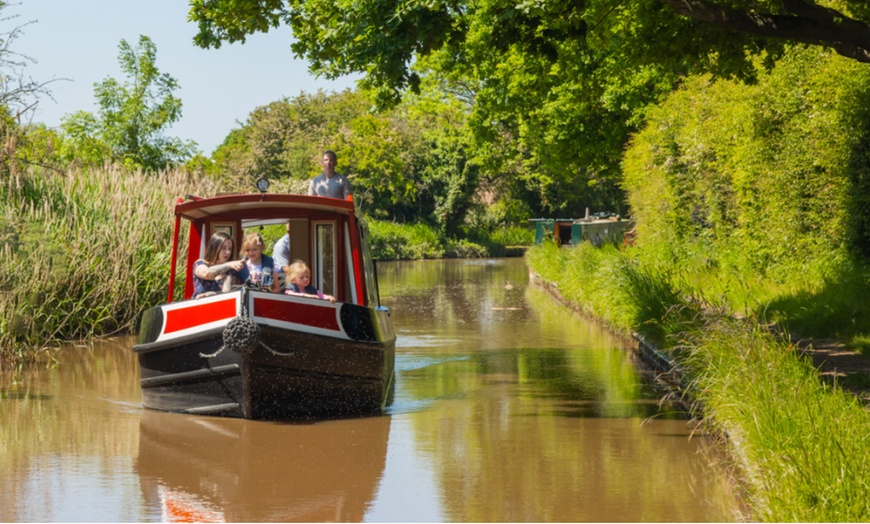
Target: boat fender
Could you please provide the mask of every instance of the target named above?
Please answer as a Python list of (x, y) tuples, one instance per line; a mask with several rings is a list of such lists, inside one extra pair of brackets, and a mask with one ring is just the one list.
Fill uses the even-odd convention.
[(236, 352), (244, 354), (250, 354), (258, 343), (259, 328), (255, 322), (248, 317), (242, 316), (237, 316), (229, 322), (224, 330), (223, 337), (224, 346)]

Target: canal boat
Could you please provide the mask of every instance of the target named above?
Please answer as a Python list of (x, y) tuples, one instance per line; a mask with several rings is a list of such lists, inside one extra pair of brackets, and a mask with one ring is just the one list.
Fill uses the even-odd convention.
[[(357, 414), (381, 411), (390, 401), (394, 386), (395, 334), (388, 309), (380, 305), (376, 269), (369, 249), (367, 228), (351, 196), (346, 200), (315, 196), (267, 193), (268, 184), (258, 183), (260, 193), (228, 194), (205, 198), (189, 196), (175, 204), (175, 225), (168, 282), (168, 302), (144, 311), (134, 351), (138, 357), (143, 406), (158, 410), (257, 419), (270, 419)], [(291, 259), (301, 259), (311, 268), (311, 282), (322, 292), (335, 297), (335, 302), (304, 296), (289, 295), (242, 283), (225, 292), (202, 298), (193, 297), (193, 265), (204, 256), (207, 239), (220, 230), (227, 233), (239, 247), (244, 234), (271, 224), (286, 224), (291, 237)], [(183, 267), (182, 299), (175, 301), (177, 266)], [(183, 224), (188, 224), (187, 249), (178, 249)]]

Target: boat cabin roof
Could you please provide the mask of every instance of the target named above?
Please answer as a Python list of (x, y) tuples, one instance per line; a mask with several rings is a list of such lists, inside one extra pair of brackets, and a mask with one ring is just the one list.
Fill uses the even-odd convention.
[(354, 204), (352, 200), (345, 200), (316, 196), (285, 194), (233, 194), (204, 198), (189, 196), (187, 200), (178, 203), (175, 208), (175, 215), (192, 221), (221, 218), (246, 219), (246, 226), (270, 223), (270, 219), (277, 223), (295, 213), (309, 214), (315, 212), (337, 213), (347, 215), (354, 211)]

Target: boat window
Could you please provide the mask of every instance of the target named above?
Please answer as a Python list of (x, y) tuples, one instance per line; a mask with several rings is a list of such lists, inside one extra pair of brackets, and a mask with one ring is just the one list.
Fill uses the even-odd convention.
[(344, 240), (345, 266), (347, 273), (345, 291), (350, 300), (349, 301), (354, 304), (364, 304), (358, 294), (356, 285), (355, 266), (353, 258), (353, 252), (351, 244), (351, 236), (349, 233), (349, 223), (345, 221), (343, 234)]
[(364, 223), (359, 223), (358, 227), (360, 231), (360, 236), (363, 255), (363, 263), (365, 270), (366, 287), (368, 303), (370, 307), (379, 306), (380, 304), (376, 273), (377, 269), (375, 263), (372, 258), (369, 243), (368, 230)]
[(321, 223), (315, 223), (315, 256), (312, 279), (313, 279), (313, 284), (325, 294), (336, 295), (336, 285), (335, 281), (336, 273), (336, 261), (335, 257), (336, 253), (335, 240), (336, 242), (335, 225), (333, 222), (325, 222)]

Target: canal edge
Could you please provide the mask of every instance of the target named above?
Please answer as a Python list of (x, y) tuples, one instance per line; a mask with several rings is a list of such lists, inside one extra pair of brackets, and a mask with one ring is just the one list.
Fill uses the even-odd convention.
[(608, 322), (587, 312), (579, 305), (563, 297), (556, 284), (545, 279), (530, 268), (529, 273), (530, 282), (547, 292), (561, 304), (587, 319), (596, 323), (611, 333), (623, 339), (626, 345), (642, 364), (655, 373), (655, 381), (666, 389), (670, 396), (676, 397), (667, 400), (675, 401), (683, 405), (687, 411), (691, 411), (683, 400), (687, 390), (684, 380), (684, 375), (678, 365), (672, 359), (637, 332), (629, 332), (616, 328)]

